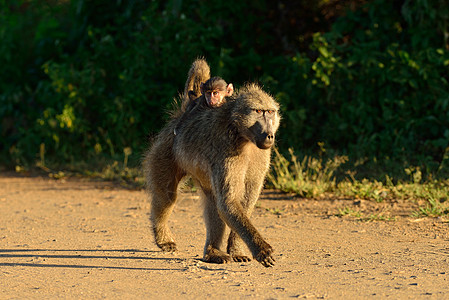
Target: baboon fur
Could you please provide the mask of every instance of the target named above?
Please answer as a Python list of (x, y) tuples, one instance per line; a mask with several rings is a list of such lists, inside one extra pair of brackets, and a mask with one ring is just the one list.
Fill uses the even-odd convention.
[(210, 67), (204, 59), (196, 59), (193, 63), (190, 69), (189, 68), (188, 79), (185, 85), (184, 92), (182, 96), (182, 101), (181, 112), (185, 111), (187, 106), (195, 99), (201, 95), (201, 87), (203, 83), (207, 81), (210, 77)]
[[(246, 256), (245, 243), (251, 252), (253, 257), (263, 265), (268, 267), (273, 265), (272, 248), (255, 228), (249, 218), (262, 189), (264, 180), (270, 164), (271, 148), (274, 142), (274, 136), (280, 120), (278, 103), (258, 86), (254, 84), (247, 84), (219, 108), (198, 108), (188, 114), (178, 126), (176, 136), (173, 132), (189, 100), (188, 91), (199, 92), (200, 82), (206, 81), (210, 75), (209, 66), (202, 58), (194, 62), (189, 72), (180, 110), (163, 128), (146, 154), (143, 167), (146, 178), (147, 190), (151, 198), (151, 217), (156, 243), (163, 251), (176, 251), (176, 245), (172, 234), (167, 223), (176, 201), (178, 184), (184, 176), (190, 175), (200, 188), (205, 205), (204, 216), (207, 229), (207, 236), (204, 251), (204, 261), (216, 263), (226, 263), (232, 261), (249, 261), (250, 257)], [(228, 240), (227, 253), (221, 250), (227, 224), (231, 230)]]

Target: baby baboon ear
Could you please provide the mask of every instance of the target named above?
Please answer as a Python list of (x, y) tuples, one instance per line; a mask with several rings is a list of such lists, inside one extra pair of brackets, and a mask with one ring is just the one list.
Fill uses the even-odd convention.
[(197, 97), (196, 93), (194, 91), (190, 90), (188, 93), (188, 96), (190, 101), (194, 101)]
[(232, 83), (231, 83), (227, 85), (226, 92), (226, 96), (232, 96), (234, 90), (233, 85)]

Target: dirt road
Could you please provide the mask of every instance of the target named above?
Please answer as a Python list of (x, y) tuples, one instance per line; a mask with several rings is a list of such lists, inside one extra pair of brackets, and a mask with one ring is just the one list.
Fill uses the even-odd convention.
[(44, 298), (197, 299), (227, 299), (254, 298), (259, 299), (322, 298), (412, 298), (435, 299), (449, 298), (449, 222), (439, 219), (416, 219), (407, 217), (408, 203), (387, 203), (381, 209), (397, 217), (396, 221), (363, 222), (354, 219), (334, 216), (341, 208), (354, 207), (364, 210), (377, 210), (370, 203), (350, 200), (315, 200), (293, 199), (275, 192), (265, 192), (253, 216), (254, 223), (275, 249), (277, 262), (274, 268), (265, 268), (255, 261), (222, 265), (208, 264), (201, 261), (205, 232), (200, 202), (196, 194), (187, 193), (182, 196), (171, 218), (172, 229), (177, 237), (179, 251), (174, 254), (163, 253), (155, 246), (148, 218), (149, 206), (144, 191), (126, 190), (110, 183), (75, 180), (54, 180), (39, 178), (24, 178), (0, 174), (0, 299)]

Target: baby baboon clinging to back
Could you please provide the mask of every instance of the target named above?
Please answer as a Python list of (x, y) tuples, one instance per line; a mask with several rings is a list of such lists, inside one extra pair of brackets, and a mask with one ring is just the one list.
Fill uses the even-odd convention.
[(179, 124), (181, 124), (184, 119), (188, 118), (190, 112), (200, 109), (209, 108), (214, 108), (219, 107), (226, 102), (226, 97), (232, 96), (234, 90), (232, 83), (228, 84), (220, 77), (212, 77), (202, 84), (201, 85), (201, 96), (197, 97), (194, 90), (188, 91), (188, 100), (189, 102), (186, 106), (185, 111), (181, 118), (179, 118), (178, 124), (174, 131), (175, 136), (178, 130)]
[(234, 90), (232, 83), (228, 84), (220, 77), (216, 76), (209, 79), (201, 85), (202, 96), (193, 101), (198, 101), (203, 98), (204, 105), (206, 105), (209, 107), (218, 107), (225, 103), (225, 97), (232, 96)]
[[(279, 126), (279, 106), (275, 100), (253, 83), (241, 89), (236, 96), (231, 98), (218, 109), (199, 109), (187, 116), (180, 125), (179, 133), (174, 136), (173, 131), (182, 115), (182, 111), (161, 130), (153, 145), (147, 153), (144, 165), (148, 191), (152, 201), (152, 220), (156, 243), (163, 251), (173, 251), (177, 248), (167, 222), (176, 201), (177, 187), (181, 179), (187, 174), (191, 175), (201, 189), (205, 205), (205, 216), (207, 235), (204, 251), (204, 261), (222, 263), (232, 261), (250, 261), (249, 257), (245, 255), (244, 243), (248, 246), (254, 258), (265, 266), (273, 266), (272, 248), (262, 237), (250, 221), (249, 217), (259, 196), (270, 161), (271, 147), (274, 143), (275, 133)], [(193, 81), (205, 79), (191, 71), (185, 87), (199, 86)], [(227, 253), (221, 250), (226, 225), (232, 229), (228, 240)], [(186, 90), (182, 100), (188, 101)]]

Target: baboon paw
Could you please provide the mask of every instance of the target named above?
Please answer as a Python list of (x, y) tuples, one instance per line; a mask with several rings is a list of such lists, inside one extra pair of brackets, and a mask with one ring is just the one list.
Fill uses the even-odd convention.
[(210, 263), (223, 264), (231, 262), (232, 260), (230, 256), (226, 255), (219, 256), (215, 255), (209, 255), (211, 256), (206, 256), (204, 259), (204, 261)]
[(177, 250), (176, 244), (173, 242), (169, 242), (165, 243), (159, 244), (157, 245), (163, 250), (161, 251), (169, 252), (173, 252)]
[(243, 255), (232, 255), (233, 260), (236, 262), (247, 262), (251, 261), (251, 258), (247, 256)]
[(231, 256), (226, 253), (221, 251), (217, 249), (208, 249), (207, 253), (204, 256), (204, 260), (205, 262), (221, 264), (228, 263), (232, 261), (232, 260)]
[(275, 259), (272, 257), (273, 250), (271, 247), (267, 247), (266, 249), (260, 251), (258, 255), (256, 256), (256, 260), (266, 267), (270, 267), (274, 266)]

